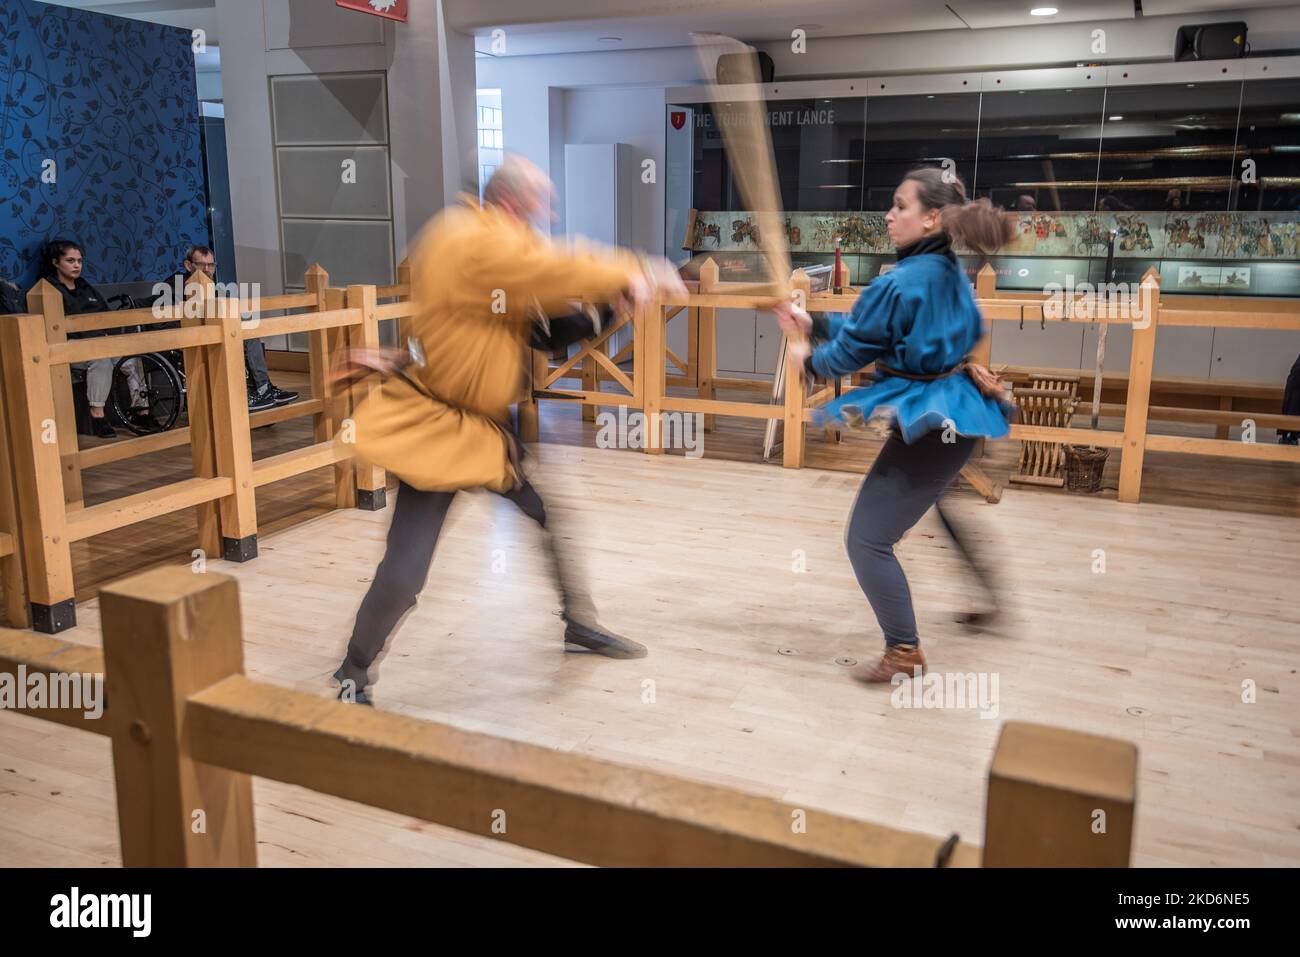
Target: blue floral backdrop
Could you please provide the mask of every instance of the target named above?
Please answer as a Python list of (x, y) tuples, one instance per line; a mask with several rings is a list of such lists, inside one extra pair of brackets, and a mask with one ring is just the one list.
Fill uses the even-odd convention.
[(191, 33), (186, 30), (23, 0), (0, 0), (0, 245), (0, 274), (26, 290), (38, 276), (38, 249), (50, 238), (72, 239), (84, 246), (86, 278), (98, 284), (163, 278), (175, 270), (188, 243), (207, 241), (205, 192)]

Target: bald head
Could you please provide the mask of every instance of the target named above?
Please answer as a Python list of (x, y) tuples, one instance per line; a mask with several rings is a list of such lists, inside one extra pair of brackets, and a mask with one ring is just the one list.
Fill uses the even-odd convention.
[(513, 155), (508, 157), (494, 173), (484, 188), (483, 199), (486, 204), (490, 204), (524, 220), (532, 220), (542, 212), (550, 209), (553, 195), (553, 187), (549, 179), (541, 169), (527, 159)]

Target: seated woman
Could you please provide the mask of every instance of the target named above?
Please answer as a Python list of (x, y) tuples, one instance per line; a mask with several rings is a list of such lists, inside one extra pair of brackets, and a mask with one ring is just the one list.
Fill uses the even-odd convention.
[[(47, 245), (43, 254), (41, 276), (62, 293), (64, 312), (67, 316), (108, 311), (108, 305), (99, 291), (82, 277), (83, 251), (76, 243), (66, 240), (55, 240)], [(111, 392), (115, 358), (105, 358), (84, 362), (73, 363), (73, 367), (87, 370), (87, 395), (95, 436), (112, 438), (116, 433), (105, 415), (105, 404)], [(139, 359), (133, 359), (124, 364), (131, 395), (132, 418), (143, 426), (151, 426), (147, 400), (144, 394), (143, 369)], [(70, 333), (69, 339), (95, 337), (122, 332), (118, 329)]]

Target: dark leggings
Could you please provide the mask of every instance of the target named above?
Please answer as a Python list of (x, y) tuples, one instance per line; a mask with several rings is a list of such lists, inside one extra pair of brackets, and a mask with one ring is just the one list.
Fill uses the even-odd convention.
[(894, 553), (894, 546), (931, 506), (937, 506), (941, 523), (990, 596), (995, 594), (993, 580), (970, 547), (968, 536), (963, 534), (953, 515), (942, 508), (941, 497), (972, 455), (977, 439), (953, 436), (953, 441), (943, 442), (944, 432), (933, 431), (908, 446), (896, 432), (887, 440), (860, 489), (849, 519), (846, 545), (856, 577), (876, 615), (887, 645), (918, 644), (916, 621), (907, 579)]
[[(364, 688), (368, 683), (367, 671), (382, 650), (390, 634), (424, 588), (441, 528), (456, 493), (422, 491), (400, 482), (384, 555), (359, 609), (340, 676)], [(558, 547), (554, 536), (547, 528), (547, 516), (542, 499), (531, 484), (525, 483), (521, 489), (502, 494), (542, 528), (543, 542), (559, 589), (565, 618), (592, 626), (596, 623), (595, 609), (572, 557)]]

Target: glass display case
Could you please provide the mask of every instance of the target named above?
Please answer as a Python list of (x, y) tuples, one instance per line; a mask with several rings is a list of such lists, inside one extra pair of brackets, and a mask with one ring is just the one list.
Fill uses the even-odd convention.
[[(831, 262), (838, 241), (855, 286), (867, 283), (895, 258), (883, 221), (897, 183), (915, 165), (944, 166), (961, 176), (973, 197), (987, 197), (1013, 216), (1015, 239), (991, 260), (999, 274), (999, 288), (1042, 289), (1047, 283), (1101, 282), (1109, 231), (1117, 230), (1115, 281), (1135, 281), (1152, 266), (1160, 272), (1165, 293), (1300, 296), (1300, 80), (1251, 78), (1244, 81), (908, 94), (768, 101), (766, 113), (773, 140), (787, 242), (795, 265)], [(723, 279), (750, 280), (763, 278), (753, 219), (740, 203), (710, 104), (669, 104), (670, 156), (675, 115), (693, 118), (676, 132), (690, 161), (681, 185), (695, 213), (690, 233), (678, 241), (697, 265), (705, 255), (716, 259)], [(972, 277), (978, 264), (972, 256), (962, 257)], [(669, 253), (679, 252), (669, 236)]]

